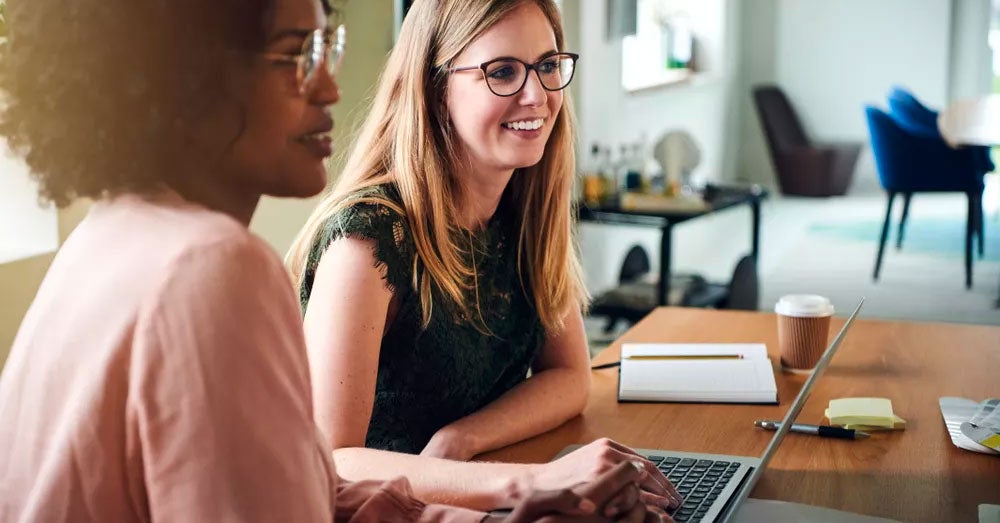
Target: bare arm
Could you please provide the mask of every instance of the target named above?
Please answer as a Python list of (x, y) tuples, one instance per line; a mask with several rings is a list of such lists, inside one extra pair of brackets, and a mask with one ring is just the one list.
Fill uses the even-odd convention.
[(392, 296), (375, 261), (370, 240), (343, 238), (333, 242), (320, 261), (305, 318), (305, 328), (315, 404), (314, 416), (319, 427), (334, 449), (334, 458), (339, 476), (352, 481), (371, 479), (387, 480), (400, 476), (408, 478), (418, 498), (428, 502), (447, 503), (482, 509), (509, 506), (513, 495), (531, 483), (526, 478), (533, 467), (528, 465), (467, 463), (364, 448), (366, 435), (373, 409), (379, 355), (386, 317)]
[(320, 430), (328, 439), (334, 449), (345, 447), (363, 447), (373, 407), (380, 349), (386, 316), (392, 296), (385, 284), (372, 252), (372, 242), (360, 239), (342, 238), (333, 242), (320, 260), (304, 320), (304, 325), (314, 400), (314, 417)]
[[(334, 241), (319, 263), (305, 320), (305, 326), (314, 396), (314, 417), (335, 450), (333, 454), (338, 474), (349, 480), (408, 478), (419, 500), (483, 509), (512, 506), (534, 489), (565, 489), (596, 478), (622, 461), (636, 459), (636, 454), (608, 440), (599, 440), (555, 462), (538, 465), (463, 462), (363, 448), (372, 411), (381, 340), (391, 296), (376, 265), (369, 241), (348, 238)], [(578, 313), (567, 320), (565, 334), (548, 339), (533, 378), (496, 402), (514, 405), (516, 401), (536, 401), (532, 409), (543, 408), (550, 418), (534, 422), (525, 432), (544, 430), (546, 423), (555, 426), (562, 422), (552, 419), (553, 414), (567, 418), (577, 414), (586, 401), (589, 380), (588, 359), (584, 349), (582, 320)], [(580, 379), (572, 373), (582, 367), (582, 385), (566, 386)], [(488, 429), (496, 417), (491, 413), (482, 426)], [(500, 405), (501, 416), (515, 408)], [(569, 403), (575, 400), (579, 403), (552, 408), (552, 404)], [(660, 481), (667, 482), (659, 472), (652, 472)], [(564, 369), (567, 358), (572, 369)], [(653, 491), (667, 493), (661, 487)]]
[(590, 384), (589, 358), (581, 311), (575, 308), (566, 316), (562, 331), (547, 336), (530, 378), (482, 409), (444, 427), (437, 432), (421, 455), (467, 460), (478, 454), (514, 443), (552, 429), (581, 413), (587, 402)]

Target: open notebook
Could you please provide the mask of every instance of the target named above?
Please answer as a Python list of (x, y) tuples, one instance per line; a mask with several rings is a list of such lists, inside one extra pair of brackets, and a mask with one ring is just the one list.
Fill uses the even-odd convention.
[(618, 398), (619, 402), (697, 402), (720, 403), (777, 403), (777, 390), (773, 369), (764, 344), (637, 344), (627, 343), (622, 345)]

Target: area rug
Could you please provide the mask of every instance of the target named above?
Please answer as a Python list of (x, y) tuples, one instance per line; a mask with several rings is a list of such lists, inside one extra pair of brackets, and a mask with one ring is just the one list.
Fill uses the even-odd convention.
[[(904, 252), (952, 258), (964, 259), (966, 221), (964, 216), (930, 217), (910, 216), (904, 229), (902, 251)], [(856, 242), (870, 244), (877, 248), (882, 226), (882, 220), (862, 219), (853, 219), (814, 223), (808, 228), (811, 234), (849, 242)], [(985, 224), (984, 261), (1000, 262), (1000, 222), (987, 220)], [(899, 222), (894, 222), (890, 227), (890, 231), (886, 244), (886, 257), (894, 255)], [(975, 260), (980, 259), (977, 252)], [(977, 247), (974, 241), (974, 252)]]

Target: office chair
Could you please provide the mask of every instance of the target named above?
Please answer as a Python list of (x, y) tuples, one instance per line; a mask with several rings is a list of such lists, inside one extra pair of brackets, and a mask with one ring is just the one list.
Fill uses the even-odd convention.
[(942, 139), (909, 132), (895, 119), (886, 112), (871, 106), (866, 106), (865, 111), (880, 181), (887, 194), (887, 208), (874, 268), (873, 279), (878, 280), (891, 218), (893, 202), (897, 194), (911, 195), (918, 192), (964, 192), (968, 198), (965, 253), (966, 287), (972, 288), (972, 238), (981, 220), (980, 216), (984, 172), (970, 149), (951, 149)]
[(719, 308), (735, 310), (747, 310), (754, 311), (759, 309), (759, 283), (757, 273), (756, 263), (753, 257), (745, 254), (738, 262), (735, 268), (729, 285), (726, 299), (720, 303)]
[[(922, 103), (909, 91), (902, 87), (894, 86), (888, 94), (888, 102), (893, 119), (902, 127), (912, 134), (938, 140), (944, 142), (938, 126), (939, 113), (929, 108)], [(968, 150), (975, 165), (976, 170), (984, 173), (993, 171), (995, 167), (990, 157), (990, 148), (985, 146), (970, 146), (962, 148)], [(898, 251), (902, 246), (905, 224), (908, 214), (911, 194), (903, 193), (904, 201), (903, 212), (899, 223), (896, 246)], [(984, 229), (982, 203), (980, 199), (976, 226), (978, 250), (981, 259), (984, 255)]]

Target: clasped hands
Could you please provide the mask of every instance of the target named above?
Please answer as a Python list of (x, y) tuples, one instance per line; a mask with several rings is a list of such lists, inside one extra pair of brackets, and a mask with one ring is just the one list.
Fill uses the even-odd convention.
[[(506, 521), (514, 522), (539, 520), (556, 522), (567, 521), (619, 521), (640, 522), (673, 521), (663, 509), (678, 507), (682, 501), (675, 487), (651, 462), (631, 449), (607, 438), (602, 438), (580, 448), (552, 462), (529, 466), (527, 477), (511, 486), (514, 501), (521, 501)], [(445, 446), (433, 440), (421, 454), (454, 459), (468, 459), (472, 457), (449, 456)]]

